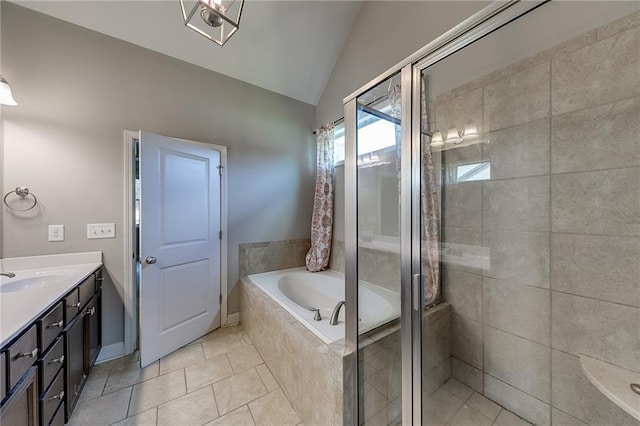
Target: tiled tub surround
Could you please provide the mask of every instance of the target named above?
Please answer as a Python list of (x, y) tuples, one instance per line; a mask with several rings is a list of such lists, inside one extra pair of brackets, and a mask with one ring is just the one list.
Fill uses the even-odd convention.
[(447, 181), (443, 188), (443, 241), (485, 248), (491, 260), (481, 269), (446, 263), (443, 276), (444, 298), (452, 305), (452, 373), (455, 378), (535, 424), (639, 425), (591, 385), (579, 367), (580, 353), (632, 370), (640, 370), (640, 157), (640, 13), (636, 13), (437, 97), (432, 108), (438, 128), (473, 118), (489, 135), (490, 143), (452, 149), (442, 153), (445, 167), (484, 161), (491, 162), (491, 180), (459, 183)]
[(242, 277), (253, 274), (299, 267), (305, 266), (305, 257), (310, 248), (311, 243), (309, 238), (297, 239), (277, 241), (249, 243), (244, 243), (239, 245), (239, 276)]

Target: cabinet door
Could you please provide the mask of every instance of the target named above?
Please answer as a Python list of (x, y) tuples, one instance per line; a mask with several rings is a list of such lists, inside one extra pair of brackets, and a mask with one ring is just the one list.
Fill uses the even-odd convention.
[(84, 369), (84, 350), (83, 346), (84, 340), (84, 315), (80, 313), (65, 330), (65, 358), (67, 362), (66, 367), (67, 380), (65, 389), (66, 417), (68, 421), (75, 406), (83, 384), (86, 377)]
[(86, 327), (85, 338), (86, 341), (85, 346), (86, 355), (85, 364), (85, 374), (88, 374), (95, 362), (101, 347), (101, 311), (100, 307), (101, 303), (101, 291), (98, 291), (85, 310), (85, 329)]
[(7, 383), (6, 385), (7, 380), (6, 369), (6, 361), (5, 352), (0, 352), (0, 402), (5, 399), (6, 391)]
[(0, 424), (5, 425), (36, 426), (38, 422), (38, 402), (37, 397), (38, 391), (37, 386), (36, 373), (37, 367), (30, 368), (24, 376), (23, 380), (15, 387), (0, 411)]

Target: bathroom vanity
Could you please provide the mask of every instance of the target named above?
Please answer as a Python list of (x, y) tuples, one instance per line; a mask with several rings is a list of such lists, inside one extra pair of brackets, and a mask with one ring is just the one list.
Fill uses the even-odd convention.
[(101, 288), (103, 280), (101, 252), (64, 255), (6, 259), (2, 260), (2, 272), (14, 277), (0, 276), (0, 417), (0, 423), (11, 425), (64, 425), (71, 415), (86, 379), (98, 355), (101, 345)]

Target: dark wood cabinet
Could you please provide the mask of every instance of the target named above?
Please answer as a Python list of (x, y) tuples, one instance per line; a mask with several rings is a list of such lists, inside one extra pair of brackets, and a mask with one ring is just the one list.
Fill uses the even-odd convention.
[(28, 369), (2, 406), (0, 413), (0, 424), (7, 425), (34, 426), (38, 426), (38, 392), (36, 376), (37, 367), (35, 366)]
[(58, 300), (44, 313), (15, 338), (0, 349), (0, 424), (37, 426), (63, 425), (68, 421), (76, 404), (85, 381), (98, 356), (101, 346), (102, 323), (101, 318), (101, 296), (102, 270), (98, 269)]

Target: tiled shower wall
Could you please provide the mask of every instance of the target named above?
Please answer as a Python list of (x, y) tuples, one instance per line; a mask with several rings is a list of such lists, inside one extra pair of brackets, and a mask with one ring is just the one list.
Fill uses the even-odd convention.
[(619, 425), (639, 424), (594, 388), (582, 372), (578, 359), (581, 353), (636, 371), (640, 370), (640, 18), (639, 12), (439, 96), (432, 105), (438, 129), (471, 119), (489, 134), (489, 142), (445, 151), (443, 157), (445, 169), (468, 163), (491, 162), (491, 180), (459, 183), (445, 180), (443, 191), (443, 234), (445, 243), (484, 247), (488, 256), (483, 269), (447, 264), (444, 270), (445, 299), (452, 304), (452, 373), (461, 381), (537, 425), (564, 424)]

